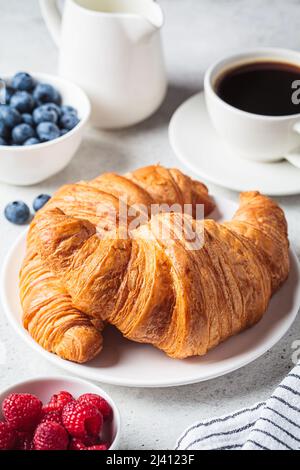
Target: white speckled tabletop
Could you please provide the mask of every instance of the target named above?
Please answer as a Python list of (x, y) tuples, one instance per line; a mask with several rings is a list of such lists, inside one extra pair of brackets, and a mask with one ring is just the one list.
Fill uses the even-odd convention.
[[(22, 199), (29, 203), (41, 192), (51, 193), (63, 183), (90, 178), (104, 171), (111, 170), (122, 172), (154, 162), (181, 167), (169, 145), (167, 132), (169, 119), (179, 104), (202, 87), (203, 74), (208, 65), (218, 57), (244, 47), (259, 46), (276, 46), (300, 49), (300, 0), (213, 0), (160, 0), (167, 16), (163, 34), (170, 86), (166, 99), (160, 110), (150, 119), (131, 129), (115, 132), (104, 132), (88, 130), (83, 144), (72, 162), (63, 172), (38, 185), (25, 188), (0, 185), (0, 225), (1, 229), (0, 264), (17, 235), (23, 229), (9, 224), (2, 215), (3, 207), (12, 199)], [(125, 449), (172, 449), (177, 437), (187, 425), (196, 420), (222, 414), (266, 398), (270, 392), (292, 366), (292, 342), (300, 337), (300, 316), (292, 327), (278, 344), (262, 357), (251, 364), (229, 375), (204, 383), (169, 389), (133, 389), (102, 385), (116, 401), (122, 414), (123, 428), (121, 447)], [(56, 73), (57, 51), (42, 20), (37, 0), (0, 0), (0, 75), (21, 70), (49, 72)], [(3, 316), (0, 304), (0, 389), (31, 376), (62, 373), (59, 369), (51, 365), (25, 345), (9, 326)], [(290, 240), (300, 256), (300, 196), (277, 198), (288, 216)], [(236, 200), (237, 194), (209, 184), (211, 192)]]

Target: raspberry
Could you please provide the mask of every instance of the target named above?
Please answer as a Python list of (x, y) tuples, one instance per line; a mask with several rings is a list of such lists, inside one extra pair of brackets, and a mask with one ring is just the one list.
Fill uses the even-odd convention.
[(92, 445), (97, 445), (101, 443), (100, 436), (98, 435), (96, 436), (88, 436), (82, 439), (83, 444), (87, 447), (94, 446)]
[(2, 408), (3, 414), (7, 422), (10, 424), (11, 428), (16, 429), (19, 431), (29, 431), (35, 428), (35, 427), (39, 421), (41, 414), (42, 404), (40, 400), (35, 396), (27, 393), (22, 394), (12, 393), (3, 401)]
[(74, 398), (69, 392), (65, 391), (61, 391), (57, 394), (54, 394), (47, 405), (43, 407), (43, 412), (46, 413), (53, 411), (57, 411), (61, 413), (65, 405), (70, 402), (74, 400)]
[(109, 445), (108, 443), (101, 443), (88, 446), (81, 440), (77, 438), (73, 438), (69, 446), (69, 450), (75, 450), (77, 451), (84, 450), (88, 451), (89, 450), (95, 451), (100, 450), (108, 450), (110, 446)]
[(100, 444), (88, 447), (87, 448), (86, 450), (93, 451), (105, 451), (109, 449), (109, 447), (105, 442), (104, 444)]
[(81, 395), (78, 399), (79, 402), (85, 402), (93, 404), (100, 412), (103, 416), (104, 421), (106, 421), (112, 418), (112, 409), (108, 402), (105, 399), (98, 395), (90, 393), (88, 393)]
[(32, 441), (33, 437), (32, 433), (30, 432), (17, 431), (16, 434), (17, 434), (16, 441), (14, 446), (14, 450), (33, 450), (33, 445)]
[(88, 436), (95, 436), (99, 435), (103, 422), (103, 418), (101, 414), (97, 408), (93, 405), (89, 403), (81, 403), (77, 401), (69, 402), (63, 409), (62, 416), (63, 424), (71, 436), (75, 437), (84, 438)]
[(35, 450), (67, 450), (69, 441), (68, 435), (66, 431), (63, 426), (55, 422), (46, 422), (40, 424), (37, 428), (35, 432), (33, 441)]
[(55, 422), (62, 425), (62, 422), (61, 413), (57, 411), (52, 411), (45, 413), (41, 421), (40, 420), (40, 425), (41, 423), (50, 422)]
[(72, 439), (69, 446), (69, 450), (73, 450), (77, 451), (82, 450), (86, 450), (86, 446), (85, 445), (80, 439), (76, 438), (72, 438)]
[(4, 422), (0, 422), (0, 450), (8, 450), (13, 449), (16, 439), (16, 432), (12, 429), (11, 428), (9, 424)]

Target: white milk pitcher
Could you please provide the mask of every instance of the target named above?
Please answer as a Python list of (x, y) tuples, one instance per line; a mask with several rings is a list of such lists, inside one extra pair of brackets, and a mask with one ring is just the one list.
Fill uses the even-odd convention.
[(92, 103), (92, 125), (103, 128), (119, 128), (132, 125), (148, 117), (159, 107), (166, 93), (167, 82), (160, 35), (160, 30), (164, 21), (163, 13), (159, 5), (153, 0), (65, 0), (62, 19), (56, 0), (40, 0), (42, 14), (51, 33), (60, 50), (59, 69), (60, 75), (73, 81), (82, 87), (88, 94)]

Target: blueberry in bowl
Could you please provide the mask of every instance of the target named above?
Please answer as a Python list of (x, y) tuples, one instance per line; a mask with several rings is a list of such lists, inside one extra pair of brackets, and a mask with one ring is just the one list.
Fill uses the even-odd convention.
[(63, 105), (62, 104), (61, 109), (62, 114), (73, 114), (77, 116), (77, 110), (71, 106), (67, 105)]
[(24, 123), (23, 123), (14, 127), (11, 134), (13, 144), (22, 145), (26, 141), (31, 138), (35, 137), (35, 131), (33, 127), (28, 124)]
[(41, 142), (38, 138), (34, 137), (32, 137), (28, 139), (23, 143), (23, 146), (35, 145), (41, 143)]
[(61, 95), (57, 89), (53, 86), (49, 84), (43, 83), (39, 83), (36, 87), (33, 92), (33, 97), (38, 105), (39, 105), (47, 103), (54, 103), (58, 105), (60, 105), (62, 101), (62, 99)]
[(35, 106), (35, 102), (32, 96), (29, 92), (23, 91), (16, 91), (12, 96), (10, 100), (9, 106), (14, 109), (22, 113), (31, 113), (33, 110)]
[[(17, 72), (10, 80), (2, 81), (5, 86), (5, 103), (0, 106), (1, 137), (5, 140), (5, 145), (24, 145), (29, 146), (31, 141), (32, 145), (57, 139), (73, 129), (79, 124), (80, 120), (77, 109), (73, 106), (63, 103), (63, 99), (60, 91), (52, 84), (40, 81), (35, 78), (26, 72)], [(30, 140), (34, 138), (38, 138), (39, 142)]]
[(5, 125), (11, 129), (13, 128), (22, 122), (22, 118), (21, 114), (17, 111), (18, 110), (7, 105), (0, 105), (0, 121), (4, 123)]
[(6, 86), (1, 96), (2, 102), (0, 106), (0, 180), (9, 184), (22, 185), (29, 185), (38, 183), (60, 171), (68, 164), (78, 148), (82, 140), (84, 128), (90, 115), (90, 102), (84, 91), (72, 82), (59, 77), (45, 74), (31, 74), (27, 72), (19, 72), (12, 77), (0, 77)]
[(23, 122), (32, 126), (34, 126), (34, 123), (32, 114), (26, 113), (24, 113), (20, 116), (22, 117), (22, 122)]
[[(55, 103), (47, 103), (49, 104), (45, 104), (38, 107), (34, 110), (32, 115), (34, 123), (37, 125), (44, 122), (50, 122), (57, 123), (60, 115), (58, 111), (50, 105), (52, 105), (56, 106), (53, 104)], [(59, 108), (58, 106), (58, 110), (60, 111)]]
[(39, 138), (41, 142), (45, 142), (50, 141), (56, 139), (60, 137), (60, 131), (57, 125), (52, 122), (50, 122), (44, 121), (46, 122), (42, 122), (37, 126), (36, 131)]
[(25, 72), (19, 72), (13, 77), (12, 82), (12, 88), (16, 90), (23, 91), (32, 91), (35, 86), (35, 81), (31, 75)]
[(76, 114), (72, 113), (64, 113), (66, 114), (62, 114), (62, 115), (59, 122), (61, 128), (69, 130), (72, 130), (79, 122), (79, 120)]

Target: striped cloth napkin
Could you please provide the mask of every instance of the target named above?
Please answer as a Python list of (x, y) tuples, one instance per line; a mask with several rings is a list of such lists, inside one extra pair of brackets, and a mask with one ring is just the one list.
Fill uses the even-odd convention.
[(232, 414), (196, 423), (186, 430), (177, 441), (176, 450), (300, 450), (300, 363), (298, 363), (275, 390), (271, 397), (265, 402), (259, 403), (251, 407), (242, 409)]

